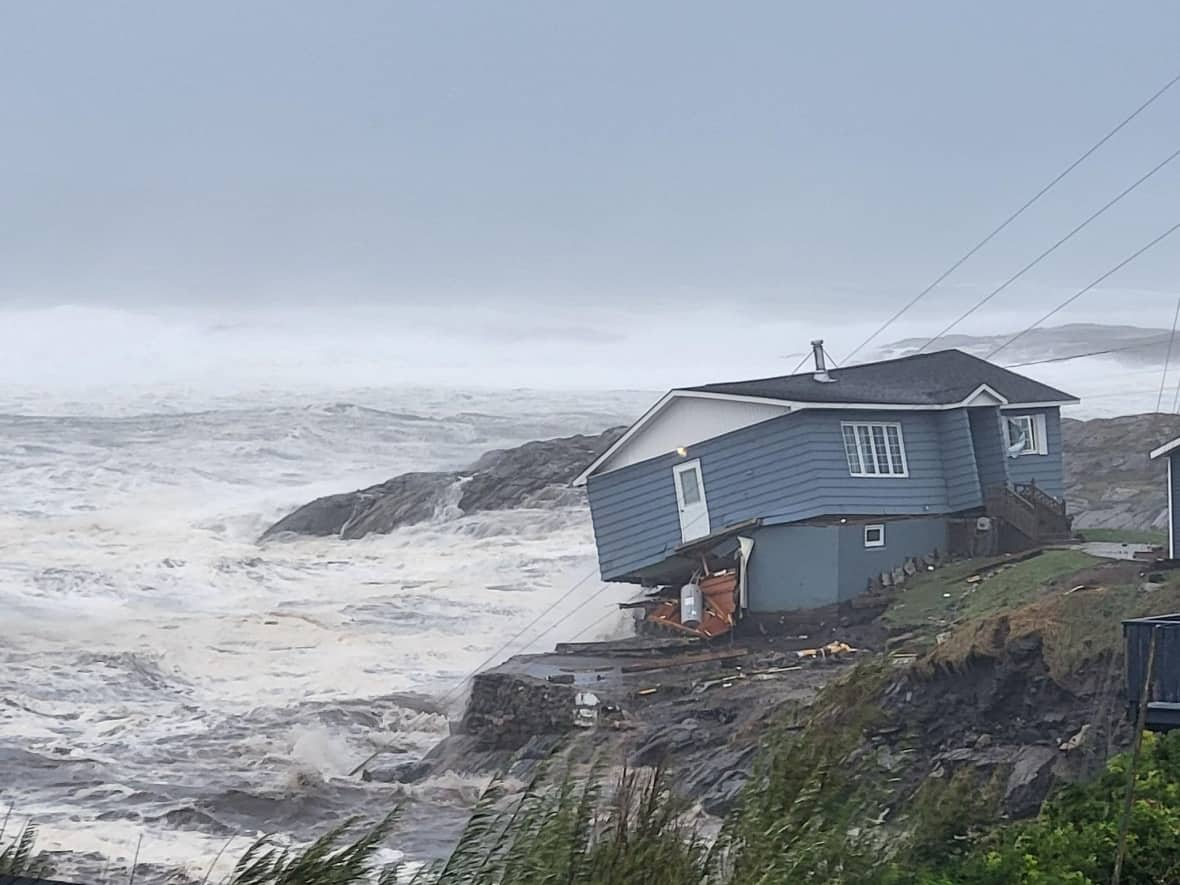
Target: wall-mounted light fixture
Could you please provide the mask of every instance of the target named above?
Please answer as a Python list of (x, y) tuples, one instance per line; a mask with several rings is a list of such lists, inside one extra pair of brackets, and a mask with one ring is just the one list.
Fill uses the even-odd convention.
[(678, 447), (675, 452), (681, 457), (687, 457), (687, 449), (684, 447)]

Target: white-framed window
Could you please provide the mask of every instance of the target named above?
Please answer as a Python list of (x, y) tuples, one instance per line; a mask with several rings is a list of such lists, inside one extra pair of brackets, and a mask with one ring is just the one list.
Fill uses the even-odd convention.
[(1005, 416), (1004, 425), (1007, 447), (1011, 456), (1044, 454), (1048, 453), (1045, 415), (1039, 414), (1021, 415)]
[(850, 474), (854, 476), (873, 477), (905, 477), (909, 475), (901, 424), (897, 423), (875, 423), (843, 422), (841, 426), (845, 451)]
[(866, 548), (885, 547), (885, 526), (881, 524), (864, 525), (864, 545)]

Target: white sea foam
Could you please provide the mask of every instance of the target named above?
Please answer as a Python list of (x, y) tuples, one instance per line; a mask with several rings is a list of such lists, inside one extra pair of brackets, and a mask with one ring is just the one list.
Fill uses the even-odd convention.
[[(0, 414), (0, 766), (18, 776), (5, 780), (3, 797), (42, 822), (49, 844), (123, 855), (132, 831), (145, 833), (144, 856), (165, 862), (208, 863), (229, 833), (281, 830), (306, 838), (336, 816), (391, 804), (397, 791), (346, 777), (355, 765), (380, 746), (413, 759), (447, 732), (446, 717), (430, 711), (433, 697), (457, 700), (462, 678), (482, 662), (574, 636), (630, 591), (611, 587), (564, 624), (556, 611), (509, 647), (500, 646), (580, 578), (588, 595), (598, 590), (589, 520), (583, 506), (540, 508), (462, 516), (445, 500), (432, 521), (356, 542), (312, 538), (256, 544), (258, 533), (285, 511), (318, 495), (361, 486), (409, 470), (459, 467), (488, 449), (564, 433), (598, 430), (631, 417), (639, 402), (621, 397), (587, 397), (587, 404), (522, 395), (447, 398), (370, 392), (326, 403), (280, 404), (247, 396), (205, 412), (171, 411), (162, 402), (137, 415), (124, 403), (86, 415), (41, 417)], [(444, 783), (422, 785), (409, 798), (423, 805), (415, 819), (429, 819), (433, 794), (445, 806), (472, 790)], [(365, 396), (367, 405), (334, 405)]]

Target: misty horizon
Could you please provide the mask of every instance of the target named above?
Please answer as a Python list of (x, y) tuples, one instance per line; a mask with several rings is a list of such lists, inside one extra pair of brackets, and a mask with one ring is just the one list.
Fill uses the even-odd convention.
[[(899, 10), (865, 3), (842, 9), (755, 4), (738, 13), (683, 5), (603, 6), (592, 12), (527, 4), (509, 9), (361, 3), (332, 11), (314, 4), (206, 4), (188, 11), (137, 2), (63, 17), (51, 3), (8, 10), (0, 89), (6, 116), (5, 223), (0, 242), (0, 306), (24, 310), (55, 306), (279, 310), (302, 304), (333, 311), (388, 306), (619, 313), (735, 308), (760, 321), (804, 313), (811, 327), (828, 317), (880, 323), (1173, 74), (1170, 43), (1180, 12), (1156, 8), (1150, 17), (1124, 16), (1099, 4), (1001, 4), (974, 11), (927, 3)], [(1180, 134), (1180, 89), (1127, 127), (906, 317), (936, 327), (1172, 151)], [(1056, 292), (1078, 288), (1172, 222), (1180, 171), (1169, 167), (958, 331), (977, 335), (1049, 306)], [(1126, 267), (1106, 290), (1140, 293), (1134, 308), (1165, 324), (1178, 251), (1164, 247)]]

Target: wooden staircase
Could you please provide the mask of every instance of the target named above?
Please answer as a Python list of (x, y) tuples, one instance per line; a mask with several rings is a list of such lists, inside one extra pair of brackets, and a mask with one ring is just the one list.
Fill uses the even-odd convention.
[(985, 506), (988, 516), (1001, 521), (1022, 536), (1026, 543), (1033, 546), (1067, 540), (1071, 537), (1072, 521), (1066, 511), (1066, 503), (1046, 493), (1033, 483), (1025, 484), (994, 486), (988, 489), (985, 499)]

